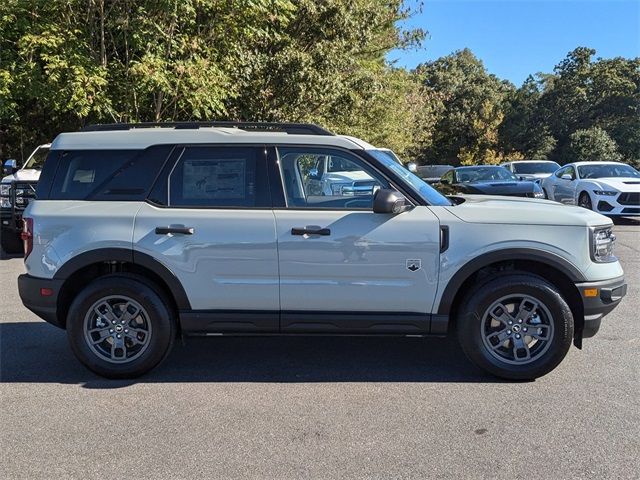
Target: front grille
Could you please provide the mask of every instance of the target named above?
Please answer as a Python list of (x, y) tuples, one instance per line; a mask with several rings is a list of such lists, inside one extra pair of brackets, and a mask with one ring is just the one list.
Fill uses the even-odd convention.
[(624, 208), (622, 211), (623, 214), (640, 214), (640, 208)]
[(631, 193), (623, 193), (619, 195), (618, 199), (618, 203), (625, 205), (640, 206), (640, 192), (635, 192)]
[(12, 196), (13, 204), (16, 210), (24, 210), (30, 202), (34, 199), (36, 195), (35, 191), (36, 187), (36, 182), (13, 182)]

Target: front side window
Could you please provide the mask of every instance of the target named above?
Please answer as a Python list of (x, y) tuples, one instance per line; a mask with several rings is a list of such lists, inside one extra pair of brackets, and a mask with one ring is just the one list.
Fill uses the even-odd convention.
[(170, 174), (168, 184), (168, 206), (185, 207), (238, 208), (269, 207), (270, 203), (265, 161), (263, 152), (258, 148), (248, 147), (186, 147)]
[(628, 165), (624, 164), (597, 164), (593, 165), (582, 165), (578, 167), (578, 170), (581, 178), (585, 179), (608, 178), (622, 178), (626, 177), (631, 178), (640, 178), (640, 172)]
[[(373, 194), (380, 188), (389, 188), (389, 183), (361, 159), (347, 152), (331, 149), (307, 147), (280, 147), (278, 151), (280, 169), (288, 206), (302, 208), (355, 209), (372, 209)], [(326, 171), (317, 166), (326, 164)]]

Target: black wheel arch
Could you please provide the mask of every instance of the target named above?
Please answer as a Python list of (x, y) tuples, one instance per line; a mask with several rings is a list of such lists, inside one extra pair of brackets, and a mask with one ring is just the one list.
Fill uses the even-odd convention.
[(168, 299), (172, 302), (176, 312), (182, 310), (190, 310), (191, 306), (185, 290), (178, 278), (170, 269), (150, 255), (130, 249), (122, 248), (103, 248), (85, 252), (74, 257), (62, 265), (57, 271), (53, 278), (63, 281), (58, 297), (57, 304), (58, 316), (64, 326), (69, 306), (73, 298), (81, 287), (97, 277), (108, 274), (127, 272), (141, 275), (160, 288)]
[(445, 288), (436, 310), (439, 317), (450, 319), (449, 324), (455, 324), (455, 320), (458, 306), (465, 294), (484, 276), (498, 275), (502, 272), (515, 272), (530, 273), (541, 277), (558, 287), (565, 297), (572, 310), (575, 323), (575, 340), (576, 346), (580, 347), (584, 322), (583, 303), (575, 283), (586, 281), (585, 277), (576, 266), (558, 255), (550, 252), (533, 249), (514, 248), (488, 252), (469, 261), (456, 271)]

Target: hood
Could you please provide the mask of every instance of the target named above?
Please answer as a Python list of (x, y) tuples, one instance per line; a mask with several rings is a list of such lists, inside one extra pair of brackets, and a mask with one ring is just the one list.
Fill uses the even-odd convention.
[(467, 188), (470, 193), (475, 191), (486, 194), (507, 195), (521, 195), (533, 192), (537, 189), (533, 182), (525, 181), (501, 181), (485, 181), (469, 182), (461, 184), (462, 188)]
[(586, 179), (586, 180), (604, 190), (607, 188), (611, 187), (622, 192), (640, 192), (640, 178), (628, 177), (630, 178), (622, 177), (608, 177), (610, 178)]
[(372, 180), (372, 177), (365, 172), (360, 170), (354, 171), (334, 172), (325, 174), (325, 179), (331, 181), (345, 181), (368, 180)]
[(465, 201), (456, 206), (446, 207), (449, 211), (463, 221), (471, 223), (543, 225), (574, 226), (596, 226), (613, 224), (609, 218), (581, 207), (570, 206), (547, 200), (526, 198), (511, 197), (460, 195)]
[(9, 183), (15, 181), (38, 181), (40, 176), (41, 170), (35, 169), (21, 169), (11, 175), (6, 176), (2, 179), (2, 183)]

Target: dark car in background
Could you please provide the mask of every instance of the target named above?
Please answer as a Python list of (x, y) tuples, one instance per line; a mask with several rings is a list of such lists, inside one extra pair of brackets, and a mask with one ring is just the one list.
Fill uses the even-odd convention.
[(474, 194), (497, 195), (514, 196), (536, 198), (544, 198), (544, 193), (539, 184), (533, 181), (519, 180), (512, 172), (501, 166), (481, 165), (483, 166), (471, 166), (452, 168), (441, 177), (440, 182), (435, 186), (447, 195), (458, 194)]
[(449, 171), (454, 167), (450, 165), (421, 165), (417, 167), (415, 173), (426, 182), (431, 184), (439, 182), (442, 175)]

